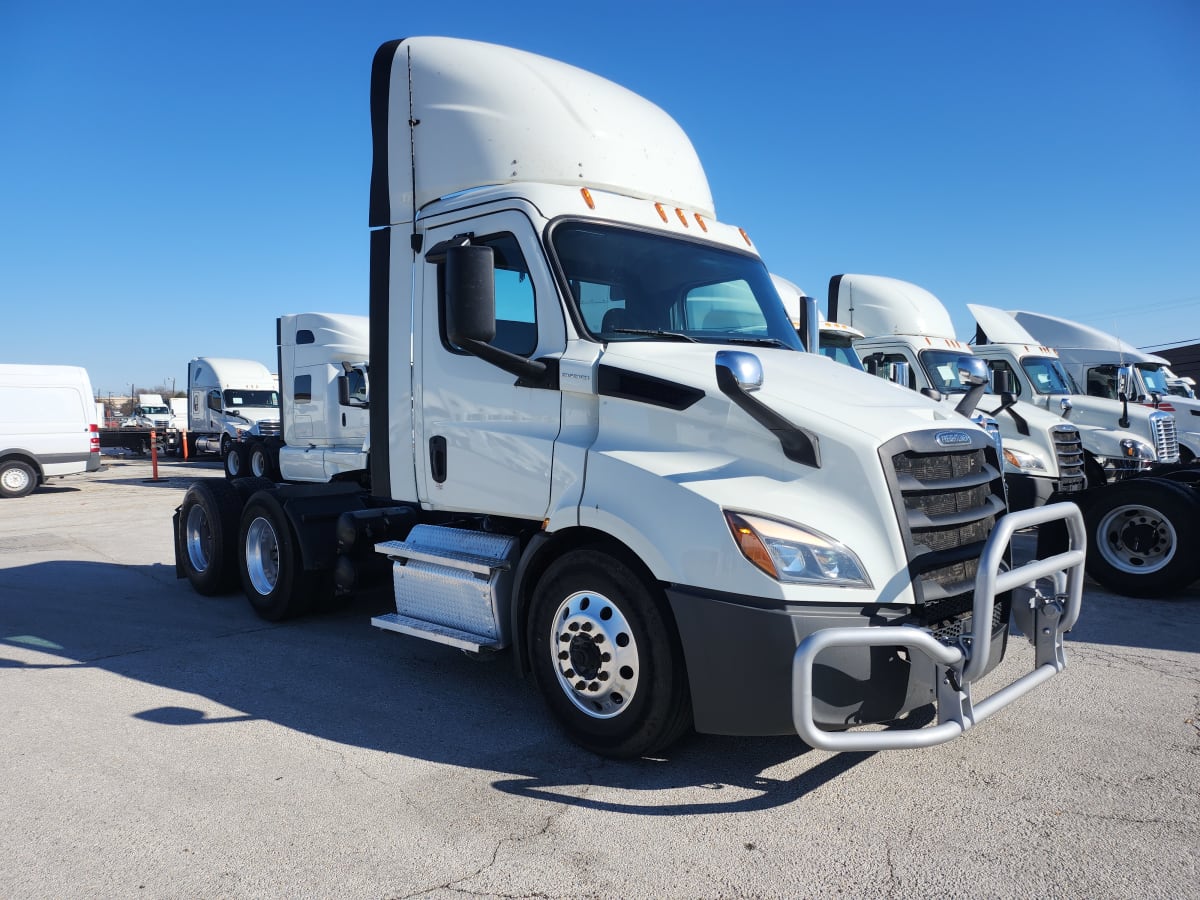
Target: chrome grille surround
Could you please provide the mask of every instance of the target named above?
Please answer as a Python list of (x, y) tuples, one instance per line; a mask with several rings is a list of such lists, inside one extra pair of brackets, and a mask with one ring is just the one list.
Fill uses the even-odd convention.
[(1078, 430), (1070, 425), (1058, 425), (1051, 428), (1058, 465), (1059, 475), (1057, 490), (1064, 493), (1082, 490), (1086, 487), (1085, 466), (1085, 457), (1082, 443)]
[(1173, 414), (1163, 411), (1156, 411), (1150, 414), (1151, 427), (1154, 440), (1154, 448), (1160, 463), (1173, 463), (1179, 461), (1179, 449), (1177, 431), (1177, 424)]

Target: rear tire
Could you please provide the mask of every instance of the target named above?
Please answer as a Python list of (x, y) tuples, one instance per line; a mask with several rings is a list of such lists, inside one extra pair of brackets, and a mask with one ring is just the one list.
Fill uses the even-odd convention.
[(210, 478), (195, 481), (185, 494), (180, 510), (178, 556), (185, 574), (196, 593), (208, 596), (231, 592), (237, 582), (237, 549), (238, 515), (243, 503), (236, 490), (226, 481)]
[(279, 621), (299, 615), (310, 610), (320, 579), (316, 573), (304, 573), (298, 543), (283, 507), (271, 492), (259, 491), (249, 500), (241, 517), (238, 546), (239, 571), (244, 592), (251, 605), (260, 617), (269, 621)]
[(11, 498), (23, 497), (29, 494), (37, 487), (39, 479), (36, 470), (29, 464), (21, 460), (8, 460), (0, 464), (0, 497)]
[(1098, 582), (1116, 592), (1133, 597), (1158, 597), (1178, 591), (1200, 577), (1200, 559), (1195, 551), (1200, 545), (1200, 504), (1194, 490), (1182, 484), (1160, 478), (1138, 478), (1108, 485), (1084, 511), (1088, 537), (1087, 572)]
[(277, 457), (274, 450), (262, 443), (257, 442), (250, 447), (246, 468), (247, 474), (257, 478), (263, 478), (274, 482), (279, 478)]
[(536, 586), (527, 627), (533, 674), (552, 713), (574, 742), (601, 755), (620, 758), (638, 757), (660, 751), (678, 739), (691, 725), (691, 701), (678, 635), (658, 585), (638, 574), (627, 562), (599, 550), (583, 549), (569, 552), (550, 565)]
[(230, 479), (240, 479), (247, 473), (245, 450), (243, 445), (236, 443), (231, 443), (226, 447), (223, 457), (223, 463), (226, 477)]

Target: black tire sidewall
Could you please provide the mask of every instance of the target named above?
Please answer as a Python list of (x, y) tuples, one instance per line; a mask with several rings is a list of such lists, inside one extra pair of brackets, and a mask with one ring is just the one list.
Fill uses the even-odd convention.
[[(690, 701), (678, 638), (671, 620), (651, 587), (627, 565), (607, 553), (591, 550), (574, 550), (551, 564), (536, 586), (528, 623), (527, 638), (534, 677), (554, 716), (577, 744), (605, 756), (634, 757), (657, 751), (680, 735), (682, 722), (690, 723)], [(582, 712), (563, 691), (550, 650), (551, 620), (563, 600), (578, 591), (594, 591), (607, 597), (623, 614), (639, 647), (640, 667), (638, 690), (626, 709), (614, 718), (596, 719)]]
[[(308, 583), (302, 576), (299, 549), (286, 514), (278, 500), (268, 492), (258, 492), (251, 497), (243, 510), (238, 531), (237, 551), (238, 569), (245, 595), (257, 614), (267, 621), (280, 621), (307, 611), (311, 597)], [(258, 517), (269, 522), (275, 534), (279, 556), (279, 574), (273, 589), (267, 594), (260, 593), (251, 580), (247, 566), (246, 546), (249, 528)]]
[[(179, 557), (186, 576), (197, 593), (208, 596), (230, 592), (238, 581), (235, 563), (237, 556), (237, 516), (240, 500), (227, 483), (216, 479), (205, 479), (194, 483), (187, 491), (180, 509)], [(189, 513), (198, 505), (206, 517), (213, 539), (208, 566), (203, 572), (195, 570), (187, 550), (187, 530)]]

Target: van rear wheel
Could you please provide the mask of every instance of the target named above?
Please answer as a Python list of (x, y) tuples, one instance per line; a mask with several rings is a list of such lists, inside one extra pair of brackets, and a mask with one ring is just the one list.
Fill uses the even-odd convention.
[(26, 496), (34, 490), (38, 482), (38, 476), (33, 467), (21, 460), (9, 460), (0, 464), (0, 496), (10, 498)]
[(569, 552), (551, 564), (536, 586), (528, 624), (528, 643), (534, 675), (550, 710), (573, 741), (598, 754), (620, 758), (639, 757), (661, 750), (679, 738), (691, 725), (691, 704), (680, 643), (660, 588), (623, 560), (596, 549), (582, 549)]

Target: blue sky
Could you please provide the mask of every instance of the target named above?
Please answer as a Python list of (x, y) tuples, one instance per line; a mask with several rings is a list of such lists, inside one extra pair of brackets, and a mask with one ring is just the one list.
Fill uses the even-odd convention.
[(192, 355), (251, 357), (273, 366), (274, 317), (303, 310), (366, 313), (368, 280), (369, 76), (372, 53), (386, 39), (441, 33), (516, 46), (597, 72), (649, 98), (670, 113), (689, 134), (707, 171), (719, 218), (747, 229), (770, 268), (822, 299), (831, 274), (860, 271), (912, 280), (942, 297), (964, 337), (970, 336), (966, 302), (1047, 312), (1086, 322), (1146, 348), (1200, 340), (1200, 4), (1193, 2), (913, 2), (637, 4), (340, 2), (71, 2), (0, 0), (0, 361), (85, 365), (99, 393), (183, 380)]

